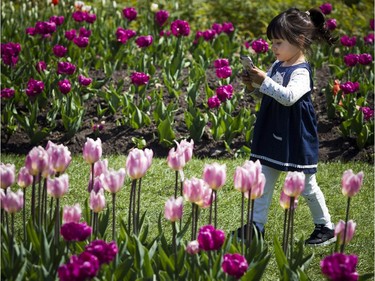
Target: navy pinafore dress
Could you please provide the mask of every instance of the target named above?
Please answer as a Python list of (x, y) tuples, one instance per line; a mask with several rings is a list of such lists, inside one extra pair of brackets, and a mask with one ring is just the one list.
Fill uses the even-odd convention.
[(272, 78), (276, 71), (283, 75), (283, 87), (287, 86), (292, 72), (298, 68), (306, 68), (310, 74), (310, 85), (311, 91), (307, 93), (291, 106), (285, 106), (281, 104), (274, 99), (264, 94), (262, 100), (260, 109), (257, 114), (257, 118), (255, 123), (253, 140), (251, 146), (251, 154), (250, 159), (254, 161), (259, 160), (262, 164), (281, 171), (301, 171), (307, 174), (311, 174), (316, 173), (317, 169), (319, 145), (317, 131), (317, 125), (315, 113), (311, 99), (311, 94), (313, 87), (311, 68), (308, 63), (304, 63), (293, 66), (285, 67), (280, 66), (282, 62), (278, 62), (273, 67), (270, 77)]

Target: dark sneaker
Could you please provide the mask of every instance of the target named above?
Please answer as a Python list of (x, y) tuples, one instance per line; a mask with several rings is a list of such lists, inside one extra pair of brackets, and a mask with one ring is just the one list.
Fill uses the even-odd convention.
[[(237, 231), (234, 231), (237, 233), (237, 237), (240, 241), (241, 237), (241, 232), (243, 227), (244, 231), (244, 237), (246, 241), (247, 239), (247, 234), (248, 224), (245, 224), (244, 226), (237, 229)], [(254, 223), (253, 225), (255, 226), (255, 230), (253, 226), (252, 231), (252, 237), (256, 236), (254, 235), (259, 235), (259, 233), (261, 233), (263, 240), (264, 238), (264, 228), (262, 232), (259, 231), (259, 229)]]
[(334, 230), (328, 228), (323, 225), (318, 225), (316, 224), (313, 232), (310, 236), (304, 243), (308, 246), (323, 246), (328, 245), (335, 242), (336, 241), (336, 237), (334, 235)]

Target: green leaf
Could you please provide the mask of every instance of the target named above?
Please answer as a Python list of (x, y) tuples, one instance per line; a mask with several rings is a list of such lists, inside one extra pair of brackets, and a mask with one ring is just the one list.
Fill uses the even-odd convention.
[(171, 146), (173, 144), (173, 140), (175, 140), (175, 134), (170, 120), (168, 118), (164, 120), (160, 122), (160, 123), (158, 126), (159, 142), (167, 146)]

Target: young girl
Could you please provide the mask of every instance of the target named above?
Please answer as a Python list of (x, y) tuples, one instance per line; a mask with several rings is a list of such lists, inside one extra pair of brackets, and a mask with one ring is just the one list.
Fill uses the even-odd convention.
[(272, 50), (277, 59), (267, 73), (255, 67), (244, 73), (242, 79), (248, 90), (253, 91), (255, 86), (260, 85), (255, 90), (263, 94), (260, 110), (257, 115), (251, 147), (251, 161), (260, 160), (266, 179), (266, 184), (263, 196), (255, 201), (254, 210), (254, 222), (259, 231), (263, 233), (275, 185), (282, 171), (302, 171), (305, 175), (305, 188), (302, 195), (306, 200), (312, 215), (315, 228), (309, 239), (306, 240), (306, 244), (314, 246), (319, 245), (327, 245), (335, 241), (333, 225), (326, 205), (324, 196), (316, 181), (316, 176), (318, 160), (318, 145), (317, 124), (314, 110), (311, 99), (311, 94), (313, 90), (313, 83), (311, 67), (305, 58), (313, 41), (318, 40), (324, 40), (333, 45), (334, 40), (325, 25), (325, 19), (320, 10), (314, 9), (305, 12), (292, 8), (278, 15), (272, 20), (267, 29), (267, 37), (272, 43)]

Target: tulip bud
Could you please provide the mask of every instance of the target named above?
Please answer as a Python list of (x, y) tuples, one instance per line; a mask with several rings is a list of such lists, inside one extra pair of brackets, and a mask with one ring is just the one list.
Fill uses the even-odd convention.
[(343, 195), (350, 197), (356, 195), (359, 191), (363, 182), (363, 178), (364, 174), (362, 171), (357, 174), (354, 174), (352, 170), (350, 169), (343, 173), (342, 180), (342, 191)]
[(101, 158), (102, 154), (102, 143), (100, 138), (98, 138), (95, 142), (93, 139), (89, 138), (87, 138), (87, 140), (85, 144), (84, 143), (83, 153), (83, 157), (87, 163), (92, 164), (96, 162)]
[(183, 197), (173, 198), (175, 197), (171, 197), (166, 201), (165, 206), (165, 218), (170, 221), (173, 222), (177, 221), (177, 220), (181, 219), (183, 212)]
[(188, 254), (193, 255), (197, 254), (200, 250), (198, 241), (196, 240), (192, 241), (190, 241), (187, 245), (186, 250)]
[(15, 165), (13, 164), (5, 164), (1, 163), (0, 166), (0, 185), (2, 189), (6, 189), (12, 185), (14, 183), (15, 179)]

